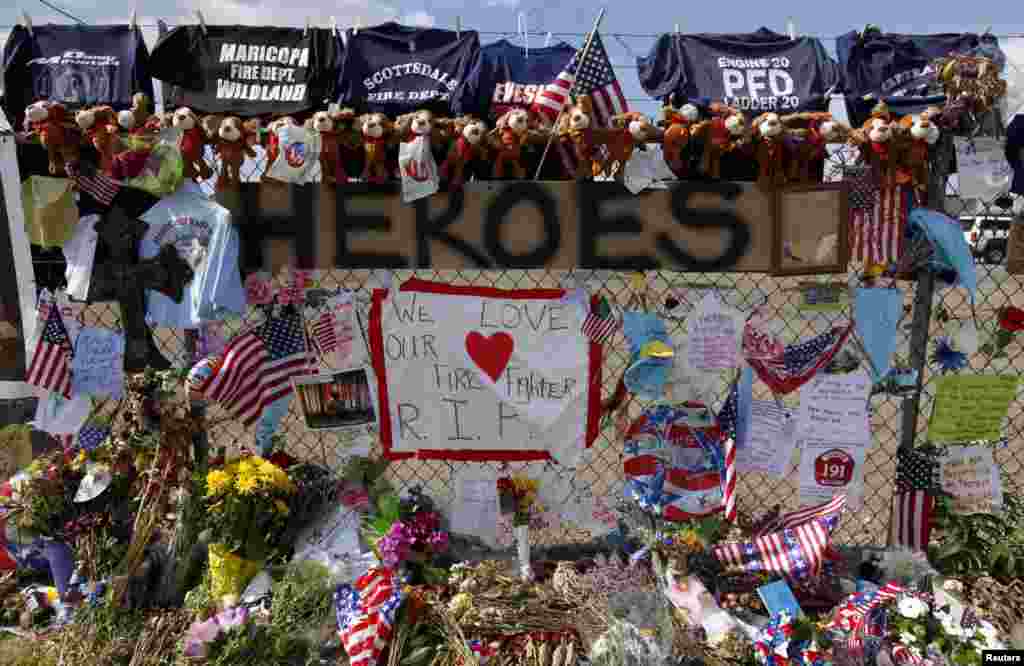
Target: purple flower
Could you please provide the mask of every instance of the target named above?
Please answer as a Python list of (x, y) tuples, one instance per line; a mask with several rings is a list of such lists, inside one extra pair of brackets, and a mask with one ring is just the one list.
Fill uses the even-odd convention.
[(222, 629), (216, 616), (204, 622), (194, 622), (190, 627), (185, 637), (185, 642), (184, 655), (187, 657), (206, 657), (208, 652), (208, 644), (213, 642), (220, 634)]

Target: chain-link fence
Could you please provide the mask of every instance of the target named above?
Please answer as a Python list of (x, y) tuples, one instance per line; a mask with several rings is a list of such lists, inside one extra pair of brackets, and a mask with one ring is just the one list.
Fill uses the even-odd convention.
[[(833, 309), (809, 302), (809, 287), (823, 283), (853, 286), (859, 281), (859, 266), (851, 265), (848, 274), (807, 278), (780, 278), (758, 274), (710, 274), (661, 271), (648, 274), (647, 306), (663, 315), (674, 338), (683, 336), (686, 314), (711, 290), (742, 313), (762, 308), (775, 334), (788, 343), (823, 332), (835, 323), (852, 317), (849, 304)], [(863, 503), (843, 520), (837, 538), (840, 543), (879, 544), (886, 543), (905, 397), (881, 393), (871, 399), (872, 443), (865, 460)], [(567, 472), (572, 487), (612, 501), (623, 495), (623, 444), (609, 423), (576, 468)], [(951, 325), (940, 320), (963, 321), (972, 317), (972, 307), (963, 289), (919, 289), (916, 282), (899, 282), (904, 294), (905, 314), (900, 323), (897, 356), (910, 360), (914, 355), (911, 345), (915, 297), (919, 297), (918, 307), (932, 301), (936, 316), (930, 316), (929, 339)], [(978, 263), (979, 287), (975, 309), (983, 343), (994, 335), (999, 309), (1023, 300), (1024, 277), (1008, 275), (1004, 266)], [(518, 288), (565, 286), (567, 275), (554, 271), (503, 271), (397, 271), (393, 276), (395, 283), (414, 277), (458, 284)], [(753, 473), (739, 475), (738, 502), (740, 510), (756, 514), (776, 505), (787, 511), (799, 505), (797, 451), (783, 479)], [(336, 434), (308, 431), (294, 402), (279, 429), (291, 454), (335, 468), (343, 464), (347, 451)], [(463, 463), (411, 460), (392, 463), (388, 473), (397, 487), (419, 485), (442, 502), (453, 497), (453, 481)], [(1007, 438), (996, 452), (1009, 492), (1016, 492), (1024, 451), (1024, 412), (1017, 402), (1010, 409)], [(314, 274), (320, 288), (353, 290), (362, 325), (367, 324), (370, 290), (381, 282), (369, 271), (330, 270)], [(634, 299), (629, 276), (605, 271), (581, 271), (572, 276), (592, 291), (599, 291), (623, 308)], [(209, 410), (211, 450), (252, 446), (253, 434), (212, 405)], [(988, 347), (971, 358), (971, 371), (1018, 373), (1024, 369), (1019, 343), (1013, 343), (993, 355)], [(972, 224), (976, 219), (1007, 218), (1011, 212), (999, 207), (1004, 201), (966, 201), (956, 196), (955, 179), (951, 179), (946, 212), (955, 217), (970, 213)], [(621, 331), (606, 345), (603, 396), (610, 396), (630, 356)], [(64, 280), (60, 250), (36, 254), (36, 275), (40, 286), (56, 287)], [(158, 345), (168, 358), (185, 365), (188, 355), (182, 330), (158, 330)], [(81, 314), (83, 323), (115, 326), (119, 315), (116, 304), (89, 305)], [(921, 438), (930, 413), (936, 372), (926, 368), (916, 427)], [(584, 536), (557, 526), (537, 534), (537, 541), (548, 544), (576, 540)], [(244, 180), (258, 180), (263, 169), (263, 152), (248, 162), (241, 171)], [(710, 407), (719, 409), (728, 388), (724, 379)], [(845, 167), (849, 154), (841, 150), (831, 157), (833, 167)], [(630, 406), (630, 417), (637, 417), (644, 404), (635, 400)], [(766, 386), (755, 386), (755, 398), (769, 399)], [(241, 329), (245, 322), (226, 323), (227, 334)], [(529, 463), (514, 467), (549, 468), (549, 463)], [(784, 400), (793, 407), (797, 393)], [(317, 312), (307, 307), (307, 322)]]

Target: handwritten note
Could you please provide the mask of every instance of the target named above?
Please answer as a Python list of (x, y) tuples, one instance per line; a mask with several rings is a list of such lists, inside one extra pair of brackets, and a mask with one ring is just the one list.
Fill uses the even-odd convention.
[(108, 329), (95, 327), (83, 327), (76, 339), (72, 364), (72, 392), (77, 395), (121, 397), (124, 383), (123, 363), (125, 340), (123, 334)]
[(871, 383), (867, 375), (861, 371), (847, 374), (828, 374), (820, 373), (800, 389), (800, 403), (797, 412), (797, 436), (802, 439), (835, 440), (849, 442), (857, 442), (862, 446), (867, 446), (870, 441), (870, 422), (867, 401)]
[(1003, 420), (1006, 416), (1011, 402), (1016, 398), (1019, 378), (1011, 375), (954, 375), (939, 378), (934, 408), (928, 430), (928, 438), (934, 442), (947, 443), (986, 441), (994, 441), (1001, 438)]
[(351, 508), (339, 504), (330, 512), (318, 519), (311, 525), (300, 532), (296, 541), (296, 559), (316, 559), (318, 555), (324, 554), (329, 559), (355, 555), (361, 551), (359, 537), (360, 515)]
[(486, 544), (493, 546), (497, 544), (498, 538), (499, 506), (496, 475), (477, 472), (466, 472), (455, 476), (455, 495), (450, 514), (451, 530), (457, 534), (480, 537)]
[(746, 438), (738, 443), (736, 461), (738, 472), (757, 472), (780, 478), (785, 478), (796, 445), (795, 432), (795, 421), (788, 409), (781, 408), (772, 401), (755, 400), (751, 402), (750, 424), (746, 431)]
[(941, 488), (952, 496), (951, 508), (954, 513), (963, 514), (989, 513), (1002, 507), (1002, 486), (998, 468), (994, 461), (992, 450), (984, 447), (958, 447), (949, 451), (943, 456), (940, 467)]
[(432, 456), (443, 457), (454, 451), (473, 451), (477, 460), (500, 451), (547, 451), (556, 458), (582, 451), (589, 424), (595, 434), (599, 409), (590, 410), (591, 394), (601, 388), (590, 380), (590, 344), (582, 332), (577, 308), (562, 301), (561, 292), (549, 292), (537, 297), (518, 291), (448, 293), (449, 286), (414, 281), (375, 303), (379, 316), (371, 315), (371, 340), (374, 370), (386, 380), (387, 392), (381, 394), (381, 441), (386, 451), (396, 453), (430, 450)]
[(718, 371), (736, 368), (738, 364), (742, 330), (742, 318), (737, 312), (725, 306), (715, 294), (708, 294), (687, 319), (688, 355), (688, 363), (691, 368), (698, 371)]
[(956, 137), (955, 144), (960, 196), (965, 199), (976, 198), (986, 201), (991, 201), (1001, 194), (1008, 192), (1013, 174), (1013, 170), (1007, 161), (1003, 141), (994, 138), (978, 137), (972, 139)]

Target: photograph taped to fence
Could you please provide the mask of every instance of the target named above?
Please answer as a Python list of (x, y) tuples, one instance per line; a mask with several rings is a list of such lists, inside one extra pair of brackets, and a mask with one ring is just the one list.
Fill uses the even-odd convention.
[(308, 376), (293, 379), (306, 427), (310, 430), (325, 431), (355, 429), (362, 429), (373, 425), (376, 419), (375, 397), (367, 368), (360, 367), (333, 372), (329, 374)]

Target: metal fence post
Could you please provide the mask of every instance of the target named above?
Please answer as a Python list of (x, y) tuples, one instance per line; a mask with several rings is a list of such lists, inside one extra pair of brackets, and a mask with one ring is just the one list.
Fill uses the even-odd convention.
[[(205, 473), (207, 467), (209, 444), (207, 431), (203, 429), (193, 436), (193, 454), (197, 472)], [(186, 362), (190, 364), (195, 363), (198, 359), (198, 347), (199, 331), (195, 329), (186, 329), (185, 334), (184, 345)], [(206, 405), (205, 401), (199, 400), (190, 400), (190, 416), (195, 419), (200, 420), (205, 417)]]
[[(910, 365), (917, 373), (916, 391), (902, 403), (902, 424), (899, 448), (904, 450), (913, 448), (915, 442), (921, 402), (921, 393), (925, 384), (925, 372), (927, 367), (928, 347), (935, 289), (935, 275), (929, 268), (918, 269), (910, 340)], [(946, 188), (948, 156), (950, 151), (954, 150), (952, 137), (945, 133), (934, 148), (928, 190), (928, 207), (940, 211), (945, 211)]]

